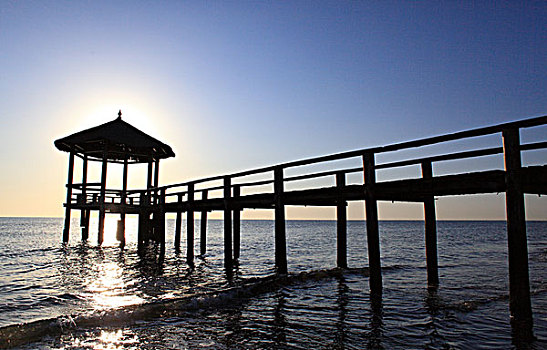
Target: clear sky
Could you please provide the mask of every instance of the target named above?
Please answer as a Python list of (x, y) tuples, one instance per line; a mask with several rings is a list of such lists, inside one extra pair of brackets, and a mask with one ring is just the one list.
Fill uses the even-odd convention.
[[(270, 1), (266, 2), (196, 1), (15, 1), (0, 1), (0, 162), (0, 216), (62, 216), (65, 193), (67, 154), (54, 149), (53, 140), (114, 119), (121, 108), (124, 120), (172, 146), (177, 157), (162, 162), (161, 185), (331, 153), (386, 144), (547, 114), (547, 5), (545, 1), (454, 2), (420, 1)], [(504, 195), (439, 199), (438, 214), (440, 219), (504, 219)], [(384, 219), (422, 219), (420, 205), (382, 203), (379, 216)], [(527, 197), (528, 219), (547, 219), (547, 198)], [(289, 209), (288, 218), (333, 218), (333, 209)], [(350, 218), (363, 218), (362, 205), (350, 206)], [(268, 213), (257, 212), (246, 217), (270, 217)], [(547, 129), (536, 131), (545, 138)]]

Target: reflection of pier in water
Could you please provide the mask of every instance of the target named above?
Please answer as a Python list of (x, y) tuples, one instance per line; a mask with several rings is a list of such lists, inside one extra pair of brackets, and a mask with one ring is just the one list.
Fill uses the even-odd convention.
[[(200, 242), (200, 253), (205, 254), (207, 247), (207, 212), (220, 210), (224, 215), (224, 263), (227, 271), (231, 271), (240, 254), (240, 212), (245, 209), (273, 209), (275, 214), (275, 267), (280, 274), (287, 273), (285, 206), (331, 206), (337, 209), (337, 266), (347, 268), (346, 249), (346, 208), (349, 201), (364, 201), (370, 277), (369, 281), (372, 295), (381, 295), (382, 287), (377, 201), (394, 201), (423, 203), (424, 210), (427, 275), (428, 286), (435, 287), (439, 284), (437, 256), (435, 197), (505, 192), (507, 221), (511, 319), (516, 333), (526, 339), (531, 339), (533, 326), (530, 294), (526, 229), (524, 206), (524, 194), (547, 194), (547, 164), (543, 161), (539, 166), (522, 166), (522, 152), (547, 148), (547, 140), (523, 144), (520, 140), (520, 130), (547, 125), (547, 116), (540, 117), (390, 145), (347, 152), (297, 161), (226, 175), (217, 176), (165, 186), (159, 186), (159, 160), (174, 156), (170, 147), (121, 120), (121, 112), (116, 120), (55, 141), (55, 145), (61, 150), (69, 152), (69, 163), (65, 223), (63, 241), (68, 242), (71, 210), (81, 210), (82, 239), (88, 239), (90, 211), (99, 211), (98, 242), (103, 243), (105, 213), (119, 214), (118, 239), (125, 244), (125, 214), (139, 214), (138, 247), (141, 252), (147, 241), (159, 242), (162, 255), (165, 248), (165, 213), (176, 213), (175, 234), (175, 250), (180, 251), (182, 214), (187, 213), (186, 261), (192, 265), (194, 260), (194, 213), (201, 213)], [(433, 165), (443, 162), (491, 158), (502, 153), (504, 170), (487, 162), (482, 165), (486, 170), (477, 170), (466, 173), (452, 172), (441, 176), (433, 174)], [(488, 135), (501, 135), (502, 142), (495, 147), (469, 149), (457, 152), (432, 151), (432, 146), (453, 147), (455, 142), (469, 142)], [(128, 164), (148, 164), (146, 189), (132, 190), (127, 189)], [(377, 181), (377, 172), (383, 170), (394, 170), (412, 166), (421, 167), (421, 177), (382, 181)], [(107, 163), (123, 163), (122, 189), (106, 189)], [(397, 152), (429, 152), (426, 157), (408, 157), (395, 161), (377, 163), (377, 156), (401, 154)], [(87, 182), (88, 161), (101, 161), (101, 183)], [(82, 183), (74, 183), (73, 173), (75, 155), (82, 159)], [(339, 165), (344, 162), (358, 160), (362, 165), (350, 168)], [(318, 179), (330, 179), (334, 185), (317, 185)], [(287, 174), (295, 171), (301, 171), (296, 176)]]

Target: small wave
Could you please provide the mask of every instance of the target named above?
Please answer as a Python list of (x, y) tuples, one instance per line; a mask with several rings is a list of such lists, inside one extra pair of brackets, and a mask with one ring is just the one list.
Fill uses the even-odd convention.
[(47, 303), (54, 305), (58, 305), (63, 304), (68, 300), (82, 300), (83, 298), (79, 296), (72, 294), (68, 293), (64, 293), (59, 295), (50, 296), (41, 301), (40, 300), (40, 304)]
[(465, 313), (472, 312), (476, 310), (482, 306), (498, 301), (509, 300), (509, 294), (501, 294), (497, 295), (488, 297), (471, 299), (456, 301), (445, 301), (441, 298), (438, 297), (429, 299), (428, 304), (435, 309), (440, 310), (449, 311), (453, 311)]
[[(137, 305), (131, 305), (119, 308), (99, 311), (88, 314), (64, 316), (4, 327), (0, 329), (0, 347), (4, 348), (17, 346), (31, 342), (37, 341), (46, 336), (54, 336), (80, 329), (86, 329), (98, 327), (117, 327), (131, 325), (147, 319), (176, 317), (189, 312), (222, 307), (246, 300), (261, 294), (270, 292), (292, 284), (344, 276), (344, 274), (357, 274), (368, 276), (368, 268), (358, 268), (345, 270), (339, 269), (323, 270), (285, 275), (276, 275), (264, 277), (254, 277), (243, 279), (240, 285), (217, 291), (199, 294), (166, 300), (159, 300)], [(64, 294), (59, 296), (50, 297), (56, 300), (79, 298), (70, 294)]]

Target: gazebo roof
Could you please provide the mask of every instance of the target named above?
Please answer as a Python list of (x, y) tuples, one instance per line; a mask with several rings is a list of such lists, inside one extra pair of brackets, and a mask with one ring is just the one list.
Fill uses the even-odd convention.
[(54, 143), (59, 150), (79, 154), (86, 155), (92, 158), (103, 159), (105, 154), (108, 161), (121, 161), (127, 158), (131, 162), (139, 163), (144, 162), (148, 162), (154, 159), (158, 159), (174, 157), (175, 155), (171, 147), (150, 136), (121, 119), (121, 110), (117, 119), (92, 128), (84, 130), (63, 138), (56, 140)]

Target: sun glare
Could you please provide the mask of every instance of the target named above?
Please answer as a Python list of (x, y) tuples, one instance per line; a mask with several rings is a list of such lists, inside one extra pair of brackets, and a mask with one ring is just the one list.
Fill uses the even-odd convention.
[(89, 113), (88, 113), (83, 116), (82, 124), (92, 127), (115, 119), (118, 115), (118, 111), (122, 110), (122, 119), (141, 130), (152, 135), (158, 134), (158, 123), (154, 123), (155, 116), (154, 116), (153, 111), (141, 106), (120, 102), (122, 103), (111, 103), (92, 108)]

